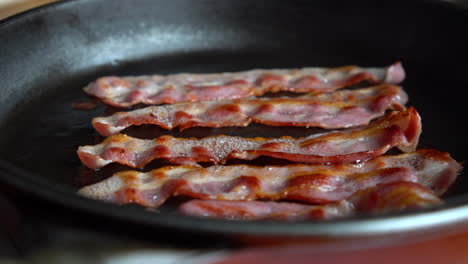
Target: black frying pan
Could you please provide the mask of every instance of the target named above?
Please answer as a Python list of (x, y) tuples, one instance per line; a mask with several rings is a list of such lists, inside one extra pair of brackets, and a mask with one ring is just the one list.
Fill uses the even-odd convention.
[[(132, 75), (158, 73), (235, 71), (256, 68), (278, 68), (312, 66), (340, 66), (350, 64), (365, 66), (383, 66), (402, 59), (408, 78), (403, 84), (410, 97), (410, 104), (418, 108), (423, 120), (422, 145), (449, 152), (459, 161), (466, 161), (468, 150), (464, 92), (468, 87), (466, 64), (468, 60), (468, 12), (456, 5), (435, 1), (232, 1), (74, 0), (53, 4), (7, 19), (0, 24), (0, 158), (1, 180), (42, 197), (69, 207), (82, 209), (93, 213), (158, 227), (169, 227), (186, 230), (258, 235), (291, 235), (344, 237), (378, 235), (458, 226), (468, 220), (468, 182), (462, 174), (446, 197), (446, 205), (422, 211), (359, 217), (321, 222), (238, 222), (178, 216), (174, 211), (174, 205), (168, 204), (159, 213), (149, 212), (137, 206), (119, 206), (86, 199), (74, 194), (80, 186), (102, 179), (124, 167), (110, 166), (99, 172), (92, 172), (82, 167), (75, 153), (77, 146), (98, 143), (101, 139), (89, 124), (92, 117), (115, 111), (102, 105), (91, 111), (72, 110), (72, 103), (92, 100), (80, 88), (101, 75)], [(261, 126), (235, 129), (190, 129), (179, 135), (204, 135), (217, 133), (264, 136), (295, 135), (307, 133), (306, 129), (278, 128), (273, 129)], [(144, 135), (157, 136), (166, 131), (143, 127)]]

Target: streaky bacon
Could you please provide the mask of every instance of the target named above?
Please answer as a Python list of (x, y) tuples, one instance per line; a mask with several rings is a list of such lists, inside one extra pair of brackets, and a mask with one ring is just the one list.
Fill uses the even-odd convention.
[(81, 161), (90, 168), (95, 169), (100, 168), (110, 163), (116, 162), (132, 167), (140, 167), (157, 158), (165, 159), (174, 164), (194, 164), (198, 162), (205, 162), (222, 163), (229, 159), (251, 160), (261, 156), (266, 156), (284, 159), (295, 162), (312, 163), (340, 163), (364, 160), (381, 155), (393, 147), (397, 147), (404, 152), (414, 151), (418, 142), (421, 131), (421, 121), (419, 115), (415, 109), (411, 107), (405, 110), (391, 112), (384, 117), (363, 128), (358, 128), (312, 135), (304, 138), (297, 138), (285, 137), (269, 139), (265, 138), (248, 138), (220, 135), (200, 139), (192, 138), (187, 139), (164, 136), (150, 140), (139, 139), (120, 134), (108, 137), (102, 143), (92, 146), (80, 146), (77, 152)]
[(402, 110), (407, 100), (407, 96), (401, 87), (386, 84), (357, 90), (346, 90), (324, 94), (313, 94), (292, 98), (285, 97), (281, 98), (248, 98), (232, 100), (208, 101), (168, 105), (152, 106), (128, 112), (120, 112), (107, 117), (98, 117), (93, 119), (92, 124), (101, 135), (108, 136), (115, 134), (132, 125), (151, 124), (167, 129), (178, 127), (182, 130), (191, 127), (213, 127), (246, 126), (252, 122), (275, 126), (292, 126), (319, 127), (331, 129), (346, 128), (368, 124), (371, 120), (383, 115), (387, 109)]
[(301, 201), (311, 203), (323, 203), (336, 202), (348, 198), (355, 192), (381, 184), (404, 181), (409, 182), (417, 182), (430, 189), (439, 195), (443, 194), (455, 180), (462, 167), (446, 153), (433, 150), (418, 150), (420, 151), (392, 156), (382, 156), (357, 164), (313, 165), (304, 165), (270, 166), (260, 167), (244, 165), (223, 166), (219, 165), (206, 168), (183, 165), (164, 167), (148, 172), (128, 171), (116, 173), (111, 177), (101, 182), (82, 188), (79, 193), (90, 198), (106, 200), (121, 204), (130, 203), (135, 203), (148, 207), (158, 207), (171, 196), (184, 195), (200, 199), (241, 200), (249, 200), (262, 199), (277, 200), (284, 199)]
[(360, 213), (372, 213), (395, 212), (410, 209), (424, 208), (434, 206), (442, 203), (442, 200), (436, 196), (433, 192), (418, 184), (409, 182), (396, 182), (379, 185), (362, 191), (358, 191), (349, 198), (338, 202), (324, 205), (311, 205), (288, 202), (254, 201), (233, 201), (211, 200), (192, 200), (182, 204), (179, 208), (179, 212), (185, 215), (235, 220), (261, 220), (265, 219), (274, 220), (322, 220), (347, 217)]
[(260, 95), (270, 92), (286, 91), (297, 92), (309, 92), (313, 91), (330, 92), (363, 81), (368, 81), (372, 83), (387, 83), (396, 84), (401, 82), (406, 77), (402, 65), (398, 62), (390, 66), (381, 68), (363, 68), (355, 66), (347, 66), (336, 68), (312, 68), (292, 69), (252, 70), (240, 72), (205, 74), (184, 74), (119, 77), (113, 76), (101, 77), (84, 88), (85, 92), (101, 99), (104, 103), (118, 107), (128, 107), (135, 104), (141, 103), (149, 105), (154, 104), (229, 99), (241, 98)]

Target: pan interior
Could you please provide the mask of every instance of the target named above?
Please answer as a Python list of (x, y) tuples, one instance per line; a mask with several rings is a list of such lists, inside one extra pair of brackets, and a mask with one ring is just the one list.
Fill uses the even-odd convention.
[[(128, 168), (113, 164), (97, 172), (82, 167), (76, 155), (77, 146), (99, 143), (102, 139), (93, 129), (90, 123), (92, 117), (106, 115), (117, 110), (98, 103), (96, 110), (73, 110), (73, 103), (94, 101), (80, 89), (100, 75), (127, 75), (237, 71), (255, 68), (282, 68), (312, 66), (339, 66), (353, 64), (364, 66), (385, 66), (401, 59), (407, 72), (407, 78), (403, 85), (410, 97), (409, 105), (415, 106), (422, 116), (423, 130), (421, 145), (449, 152), (459, 161), (466, 161), (468, 129), (462, 124), (465, 118), (464, 97), (459, 94), (468, 87), (468, 79), (465, 75), (465, 64), (468, 59), (468, 34), (463, 34), (466, 30), (467, 19), (466, 11), (433, 2), (406, 3), (403, 9), (399, 1), (389, 3), (382, 9), (369, 1), (354, 1), (352, 6), (338, 6), (336, 1), (247, 1), (205, 1), (196, 3), (191, 1), (139, 1), (138, 5), (125, 1), (74, 1), (53, 5), (38, 12), (8, 21), (0, 26), (0, 39), (9, 39), (0, 43), (0, 49), (2, 86), (0, 116), (0, 157), (32, 172), (54, 185), (69, 187), (72, 191), (84, 185), (106, 178), (114, 172)], [(183, 132), (163, 130), (148, 126), (127, 130), (129, 134), (149, 138), (167, 134), (185, 137), (219, 134), (274, 137), (286, 135), (304, 136), (319, 130), (300, 128), (272, 128), (257, 124), (245, 128), (189, 129)], [(454, 197), (468, 193), (468, 181), (461, 175), (446, 197)], [(165, 165), (161, 162), (152, 162), (145, 170)], [(257, 164), (276, 161), (261, 159)]]

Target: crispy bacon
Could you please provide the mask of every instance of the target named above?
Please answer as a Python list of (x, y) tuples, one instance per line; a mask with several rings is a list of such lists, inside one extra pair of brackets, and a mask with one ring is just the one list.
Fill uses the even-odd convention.
[(183, 204), (179, 207), (179, 211), (183, 214), (201, 217), (207, 217), (237, 220), (260, 220), (264, 219), (283, 220), (321, 220), (346, 217), (351, 216), (357, 213), (381, 213), (391, 211), (398, 211), (428, 207), (440, 204), (442, 200), (429, 190), (418, 184), (407, 182), (396, 182), (369, 188), (363, 191), (359, 191), (352, 195), (349, 199), (324, 205), (311, 205), (286, 202), (242, 201), (200, 200), (192, 200)]
[(158, 75), (131, 77), (118, 77), (112, 76), (99, 78), (84, 88), (85, 92), (101, 99), (107, 104), (118, 107), (128, 107), (135, 104), (141, 103), (150, 105), (155, 104), (211, 100), (232, 99), (260, 95), (270, 92), (286, 91), (297, 92), (309, 92), (313, 91), (330, 92), (363, 81), (368, 81), (372, 83), (386, 83), (397, 84), (405, 78), (405, 73), (402, 65), (398, 62), (390, 66), (383, 68), (362, 68), (355, 66), (348, 66), (337, 68), (308, 68), (296, 69), (254, 70), (230, 73), (202, 74), (190, 74)]
[(325, 94), (314, 94), (293, 98), (256, 98), (216, 101), (207, 101), (192, 103), (182, 103), (171, 105), (152, 106), (128, 112), (120, 112), (111, 116), (94, 118), (92, 122), (97, 131), (104, 136), (111, 136), (132, 125), (151, 124), (167, 129), (178, 127), (182, 130), (191, 127), (213, 127), (246, 126), (252, 122), (275, 126), (292, 126), (319, 127), (331, 129), (352, 127), (362, 125), (367, 125), (371, 120), (383, 115), (386, 109), (402, 110), (407, 100), (407, 96), (401, 87), (390, 85), (380, 85), (364, 89), (354, 90), (346, 90)]
[(79, 193), (90, 198), (106, 200), (122, 204), (129, 203), (136, 203), (148, 207), (158, 207), (171, 196), (184, 195), (200, 199), (241, 200), (267, 199), (272, 200), (286, 199), (314, 203), (323, 203), (336, 202), (347, 198), (357, 191), (373, 187), (379, 184), (402, 181), (419, 183), (432, 190), (439, 195), (443, 194), (455, 180), (461, 166), (446, 153), (439, 152), (435, 150), (420, 150), (416, 152), (390, 156), (382, 156), (357, 164), (313, 165), (298, 165), (258, 167), (245, 165), (224, 166), (220, 165), (204, 168), (184, 165), (159, 168), (150, 172), (127, 171), (117, 173), (104, 181), (82, 188)]
[(421, 130), (420, 118), (416, 110), (411, 107), (399, 112), (395, 111), (376, 121), (367, 127), (342, 131), (334, 131), (302, 138), (283, 137), (273, 139), (259, 138), (246, 138), (222, 135), (209, 137), (201, 139), (192, 138), (186, 139), (164, 136), (151, 140), (139, 139), (120, 134), (109, 137), (99, 144), (92, 146), (80, 146), (77, 152), (82, 162), (90, 168), (95, 169), (100, 168), (110, 163), (116, 162), (132, 167), (140, 167), (157, 158), (166, 159), (175, 164), (193, 164), (197, 162), (207, 162), (222, 163), (229, 159), (236, 159), (251, 160), (261, 156), (266, 156), (284, 159), (295, 162), (312, 163), (340, 163), (364, 160), (381, 155), (393, 147), (397, 147), (406, 152), (415, 150)]

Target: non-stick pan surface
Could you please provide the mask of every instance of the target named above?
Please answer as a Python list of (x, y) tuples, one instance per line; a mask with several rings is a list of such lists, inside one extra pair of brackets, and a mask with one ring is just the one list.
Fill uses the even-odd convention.
[[(78, 145), (93, 144), (102, 140), (89, 124), (92, 117), (111, 113), (116, 110), (100, 104), (95, 110), (82, 111), (73, 109), (72, 104), (91, 100), (80, 88), (101, 75), (133, 75), (159, 73), (236, 71), (254, 68), (278, 68), (312, 66), (338, 66), (350, 64), (365, 66), (384, 66), (401, 59), (407, 71), (407, 79), (403, 84), (410, 97), (410, 104), (417, 108), (423, 119), (422, 146), (448, 151), (459, 161), (467, 160), (466, 99), (463, 95), (468, 87), (466, 68), (468, 61), (468, 13), (455, 5), (433, 1), (275, 1), (202, 1), (180, 0), (163, 1), (143, 0), (75, 0), (49, 5), (3, 21), (0, 25), (0, 156), (1, 180), (64, 205), (122, 219), (153, 225), (200, 231), (280, 235), (342, 236), (395, 233), (432, 227), (444, 227), (468, 220), (468, 182), (462, 174), (446, 197), (446, 205), (422, 211), (374, 216), (361, 216), (341, 220), (310, 222), (238, 222), (178, 216), (171, 203), (155, 213), (135, 206), (119, 206), (86, 199), (74, 194), (80, 186), (100, 180), (125, 167), (110, 166), (96, 173), (81, 166), (75, 152)], [(175, 136), (201, 136), (218, 133), (247, 136), (305, 135), (312, 130), (291, 128), (270, 128), (263, 126), (251, 126), (246, 128), (190, 129), (183, 132), (169, 131)], [(126, 131), (146, 137), (155, 137), (169, 132), (151, 127)], [(153, 162), (146, 170), (162, 164)]]

